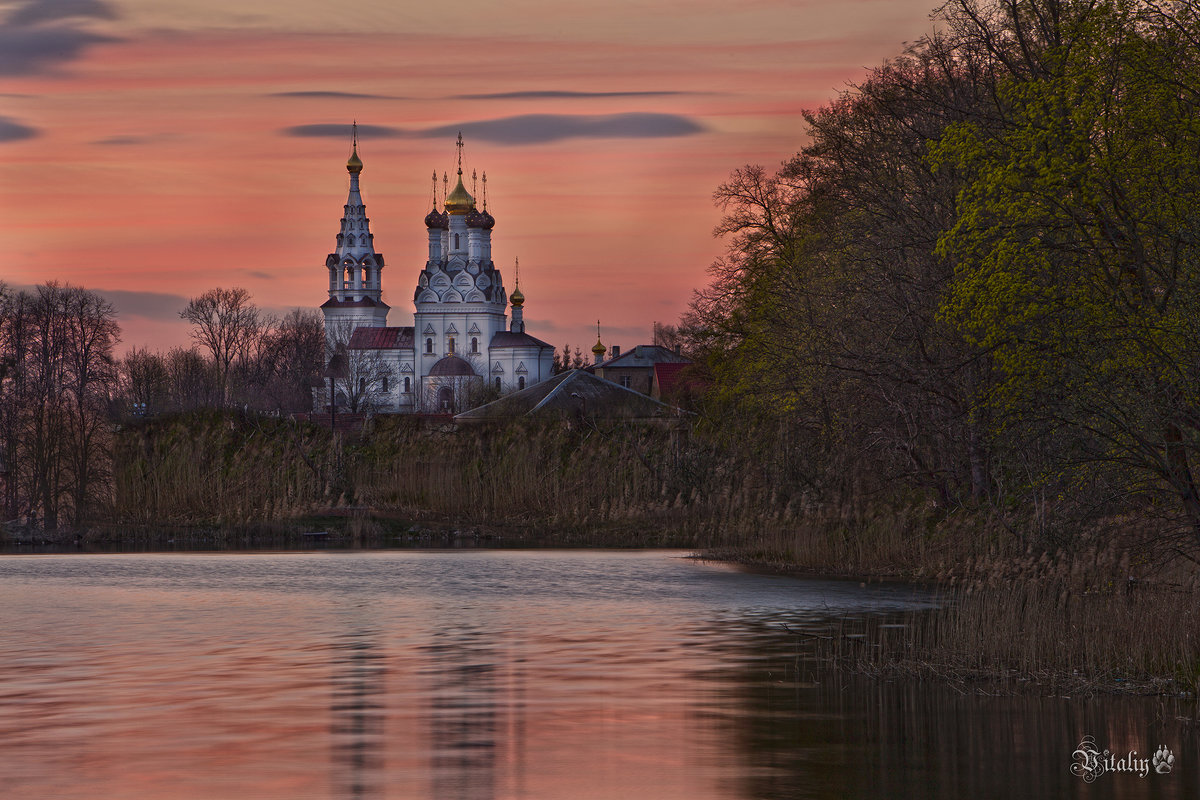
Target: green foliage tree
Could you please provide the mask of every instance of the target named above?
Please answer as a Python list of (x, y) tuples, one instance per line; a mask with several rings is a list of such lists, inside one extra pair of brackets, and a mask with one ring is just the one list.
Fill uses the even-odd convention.
[[(941, 238), (940, 251), (959, 265), (941, 315), (996, 360), (1002, 376), (990, 401), (1005, 425), (1054, 434), (1069, 443), (1058, 462), (1077, 474), (1088, 467), (1116, 471), (1125, 489), (1145, 486), (1147, 476), (1174, 496), (1200, 538), (1200, 502), (1192, 469), (1200, 439), (1200, 203), (1200, 69), (1194, 44), (1199, 27), (1189, 5), (1111, 2), (1019, 4), (1008, 15), (1006, 28), (1022, 32), (1031, 69), (1009, 69), (996, 84), (1003, 121), (986, 128), (973, 121), (950, 126), (934, 149), (935, 161), (969, 176), (958, 202), (957, 219)], [(1056, 10), (1053, 25), (1032, 26), (1028, 21), (1039, 10)]]

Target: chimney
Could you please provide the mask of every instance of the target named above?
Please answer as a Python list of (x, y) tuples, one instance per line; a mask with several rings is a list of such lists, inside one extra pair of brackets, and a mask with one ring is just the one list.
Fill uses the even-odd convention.
[(611, 350), (611, 354), (610, 358), (615, 359), (621, 355), (621, 349), (619, 345), (612, 345)]

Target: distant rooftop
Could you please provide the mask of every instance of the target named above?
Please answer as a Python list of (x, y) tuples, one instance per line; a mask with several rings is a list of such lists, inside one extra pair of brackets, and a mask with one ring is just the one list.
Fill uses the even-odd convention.
[(580, 369), (562, 373), (526, 389), (508, 395), (488, 404), (457, 415), (455, 421), (461, 423), (474, 423), (512, 419), (520, 417), (544, 417), (548, 416), (577, 417), (584, 413), (588, 417), (637, 421), (666, 421), (688, 413)]
[(603, 369), (612, 368), (650, 368), (659, 363), (677, 363), (688, 364), (692, 363), (691, 359), (676, 353), (671, 349), (657, 345), (638, 345), (633, 348), (594, 367)]

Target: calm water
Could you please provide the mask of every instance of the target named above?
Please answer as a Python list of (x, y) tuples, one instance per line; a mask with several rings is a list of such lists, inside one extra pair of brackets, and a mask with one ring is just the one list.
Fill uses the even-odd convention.
[[(943, 687), (843, 679), (797, 664), (797, 630), (837, 616), (891, 613), (924, 605), (913, 589), (755, 575), (662, 552), (431, 551), (373, 553), (56, 556), (0, 557), (0, 798), (771, 798), (1198, 797), (1197, 740), (1175, 719), (1185, 709), (1157, 699), (996, 698), (961, 694)], [(1103, 748), (1149, 755), (1161, 744), (1174, 751), (1172, 774), (1107, 774), (1088, 785), (1069, 771), (1072, 753), (1087, 734)]]

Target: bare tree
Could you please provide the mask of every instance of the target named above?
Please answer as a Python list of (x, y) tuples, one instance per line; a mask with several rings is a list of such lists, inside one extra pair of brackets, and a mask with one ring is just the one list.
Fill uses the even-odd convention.
[(152, 414), (164, 410), (170, 395), (171, 378), (165, 357), (144, 348), (134, 348), (129, 351), (120, 363), (119, 376), (119, 384), (122, 397), (137, 414)]
[(230, 398), (229, 376), (234, 362), (247, 358), (256, 346), (263, 329), (263, 316), (251, 300), (250, 293), (240, 286), (230, 289), (214, 288), (191, 300), (179, 316), (194, 326), (190, 334), (200, 345), (208, 350), (215, 365), (222, 402), (228, 403)]
[(49, 283), (32, 292), (3, 293), (0, 321), (0, 362), (5, 363), (4, 400), (0, 414), (6, 455), (12, 467), (5, 498), (6, 517), (28, 516), (31, 521), (39, 519), (47, 530), (57, 529), (62, 512), (69, 512), (76, 526), (83, 523), (105, 486), (107, 427), (104, 423), (115, 377), (111, 351), (120, 337), (112, 306), (100, 296), (78, 288)]
[(301, 410), (311, 406), (311, 383), (322, 374), (325, 339), (323, 323), (320, 313), (311, 309), (294, 309), (263, 336), (261, 380), (256, 387), (261, 402), (278, 409)]
[(377, 349), (349, 347), (356, 326), (347, 321), (335, 324), (330, 346), (326, 350), (326, 363), (339, 352), (343, 357), (343, 368), (338, 377), (332, 379), (338, 401), (353, 413), (377, 410), (385, 403), (381, 398), (385, 387), (390, 391), (395, 377), (395, 366)]
[(65, 287), (59, 291), (58, 301), (63, 317), (65, 375), (69, 412), (69, 454), (72, 477), (74, 525), (82, 526), (93, 498), (89, 495), (107, 475), (108, 459), (103, 457), (109, 400), (116, 385), (117, 372), (112, 352), (120, 337), (120, 330), (115, 320), (116, 313), (111, 303), (99, 295), (76, 287)]
[(180, 411), (218, 405), (221, 401), (221, 395), (214, 365), (204, 359), (202, 355), (194, 348), (177, 347), (168, 352), (165, 361), (168, 376), (168, 406), (173, 410)]

